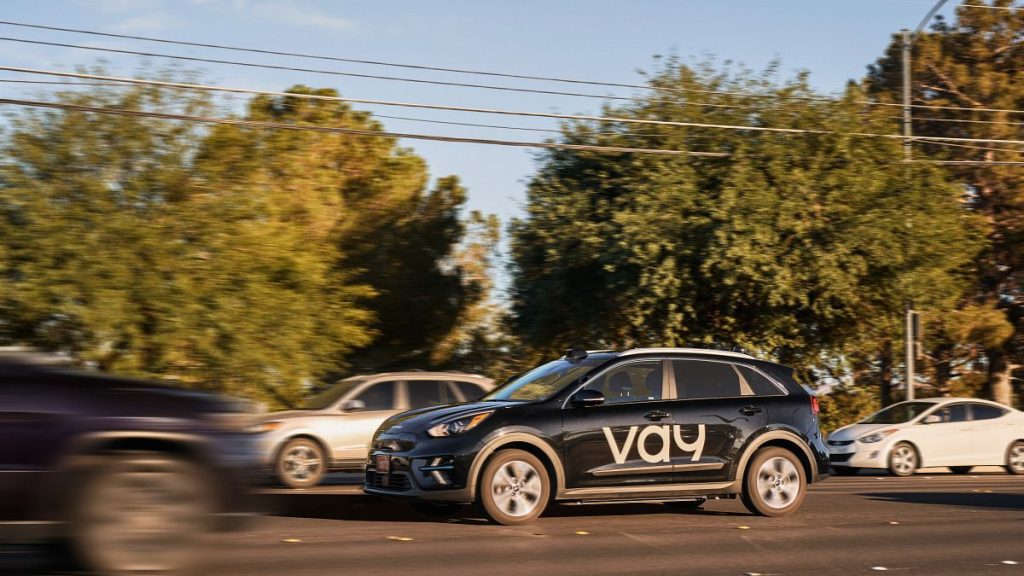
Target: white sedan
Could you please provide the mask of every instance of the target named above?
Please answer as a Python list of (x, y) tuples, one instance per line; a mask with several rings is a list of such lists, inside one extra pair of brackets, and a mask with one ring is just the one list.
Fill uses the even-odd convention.
[(989, 401), (965, 398), (931, 398), (898, 403), (885, 408), (859, 423), (840, 428), (828, 436), (831, 467), (837, 475), (855, 474), (861, 468), (884, 468), (899, 476), (909, 476), (922, 467), (948, 467), (955, 473), (967, 473), (974, 466), (991, 465), (1004, 466), (1011, 474), (1024, 474), (1024, 412)]

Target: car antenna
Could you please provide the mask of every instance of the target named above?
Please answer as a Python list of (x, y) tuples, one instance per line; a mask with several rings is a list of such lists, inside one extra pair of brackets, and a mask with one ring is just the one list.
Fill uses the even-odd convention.
[(579, 360), (587, 357), (588, 353), (585, 349), (577, 349), (571, 348), (566, 350), (565, 354), (565, 358), (569, 360)]

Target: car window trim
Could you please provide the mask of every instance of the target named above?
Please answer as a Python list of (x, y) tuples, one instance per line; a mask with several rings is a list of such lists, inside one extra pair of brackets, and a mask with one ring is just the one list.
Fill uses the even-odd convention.
[(684, 357), (669, 359), (672, 361), (688, 361), (711, 362), (730, 365), (737, 373), (739, 367), (745, 367), (750, 369), (764, 377), (770, 382), (779, 390), (778, 394), (761, 395), (756, 393), (748, 396), (741, 395), (729, 396), (721, 396), (701, 398), (680, 398), (676, 387), (675, 376), (675, 369), (671, 370), (672, 374), (673, 388), (675, 395), (675, 399), (683, 401), (691, 401), (721, 399), (731, 399), (740, 398), (744, 399), (765, 398), (770, 398), (784, 396), (788, 396), (789, 392), (784, 386), (775, 379), (753, 365), (727, 360)]

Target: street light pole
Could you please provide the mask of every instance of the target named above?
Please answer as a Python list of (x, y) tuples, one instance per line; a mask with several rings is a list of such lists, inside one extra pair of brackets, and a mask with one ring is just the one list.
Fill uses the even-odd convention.
[[(911, 67), (912, 45), (919, 34), (948, 0), (939, 0), (920, 23), (912, 34), (908, 29), (902, 29), (902, 81), (903, 119), (903, 139), (904, 161), (908, 163), (912, 161), (912, 112)], [(905, 364), (906, 368), (906, 400), (914, 400), (915, 372), (916, 340), (919, 336), (916, 329), (916, 313), (909, 302), (906, 308), (906, 324), (905, 328), (906, 356)]]

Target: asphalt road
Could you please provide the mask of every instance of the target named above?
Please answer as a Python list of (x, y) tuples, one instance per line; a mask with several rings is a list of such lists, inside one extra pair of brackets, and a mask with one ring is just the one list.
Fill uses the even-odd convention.
[(471, 507), (456, 519), (439, 520), (422, 516), (401, 503), (362, 496), (357, 486), (333, 485), (309, 491), (265, 490), (260, 496), (271, 515), (255, 519), (247, 531), (220, 537), (202, 573), (216, 576), (439, 575), (449, 576), (644, 575), (674, 574), (717, 575), (863, 574), (886, 571), (901, 574), (1024, 575), (1024, 477), (1001, 474), (954, 475), (936, 472), (907, 478), (864, 476), (831, 479), (813, 487), (799, 513), (783, 519), (750, 516), (737, 500), (713, 501), (697, 512), (674, 512), (661, 505), (557, 506), (530, 527), (504, 527), (487, 524)]

